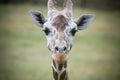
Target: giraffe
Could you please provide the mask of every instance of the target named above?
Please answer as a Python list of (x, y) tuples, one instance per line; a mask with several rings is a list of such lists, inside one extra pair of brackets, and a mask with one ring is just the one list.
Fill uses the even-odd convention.
[(47, 46), (50, 51), (51, 51), (52, 63), (53, 76), (54, 80), (68, 80), (68, 78), (67, 63), (69, 56), (69, 52), (72, 48), (72, 42), (73, 38), (78, 31), (86, 29), (88, 26), (93, 20), (95, 16), (92, 14), (84, 14), (80, 16), (77, 20), (73, 20), (73, 16), (72, 11), (73, 4), (71, 0), (64, 0), (64, 9), (60, 11), (58, 10), (57, 9), (57, 4), (55, 0), (48, 0), (48, 5), (47, 3), (48, 9), (48, 18), (45, 18), (41, 12), (37, 11), (30, 11), (30, 15), (33, 21), (37, 26), (41, 27), (46, 36), (47, 42)]

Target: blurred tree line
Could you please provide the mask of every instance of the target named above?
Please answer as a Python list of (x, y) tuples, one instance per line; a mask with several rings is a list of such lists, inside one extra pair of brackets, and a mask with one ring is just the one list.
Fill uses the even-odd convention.
[[(120, 10), (120, 0), (72, 0), (74, 4), (74, 6), (82, 7), (91, 8), (95, 8), (108, 9), (113, 9)], [(24, 3), (39, 4), (46, 5), (47, 1), (48, 0), (0, 0), (0, 3), (3, 4), (8, 4), (10, 3), (15, 4), (13, 3), (17, 4)], [(61, 4), (63, 0), (55, 0), (59, 2), (59, 4)]]

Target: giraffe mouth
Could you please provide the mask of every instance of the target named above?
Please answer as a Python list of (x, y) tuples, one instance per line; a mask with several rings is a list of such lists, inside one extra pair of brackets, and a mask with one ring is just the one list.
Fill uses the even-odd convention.
[(67, 61), (69, 57), (69, 54), (61, 53), (53, 53), (52, 56), (53, 60), (60, 64), (61, 64)]

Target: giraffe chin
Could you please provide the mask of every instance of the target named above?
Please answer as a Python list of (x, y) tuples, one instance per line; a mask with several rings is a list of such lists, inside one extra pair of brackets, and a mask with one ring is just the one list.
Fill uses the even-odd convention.
[(53, 53), (52, 56), (53, 60), (57, 62), (58, 64), (62, 64), (68, 60), (69, 56), (68, 54), (64, 53)]

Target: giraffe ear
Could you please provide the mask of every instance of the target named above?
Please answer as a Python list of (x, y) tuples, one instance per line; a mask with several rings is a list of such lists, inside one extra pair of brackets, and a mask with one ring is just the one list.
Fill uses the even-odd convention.
[(37, 26), (42, 27), (43, 27), (43, 25), (46, 21), (42, 13), (38, 11), (30, 11), (30, 15), (33, 21)]
[(90, 23), (94, 20), (95, 16), (96, 15), (85, 14), (81, 16), (80, 16), (77, 21), (74, 22), (77, 24), (78, 30), (83, 30), (87, 28)]

